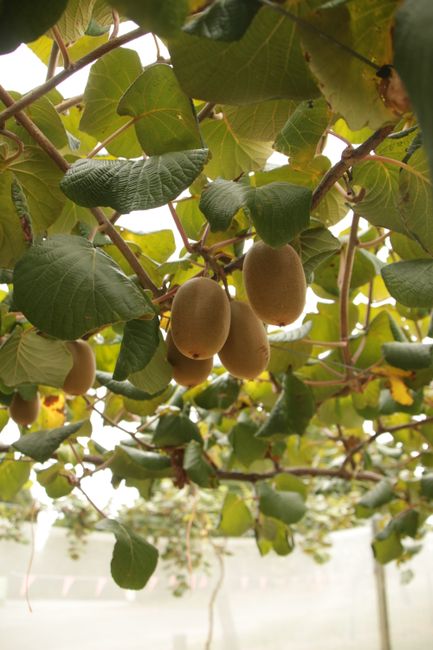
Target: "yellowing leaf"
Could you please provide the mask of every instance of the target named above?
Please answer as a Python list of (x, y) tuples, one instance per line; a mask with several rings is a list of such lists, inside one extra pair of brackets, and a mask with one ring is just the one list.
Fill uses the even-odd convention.
[(394, 377), (401, 378), (408, 378), (413, 375), (412, 371), (402, 369), (390, 366), (384, 366), (380, 367), (372, 368), (371, 372), (377, 375), (390, 378)]
[(408, 388), (400, 377), (391, 376), (389, 377), (391, 393), (394, 400), (400, 404), (404, 405), (409, 406), (413, 404), (414, 400)]

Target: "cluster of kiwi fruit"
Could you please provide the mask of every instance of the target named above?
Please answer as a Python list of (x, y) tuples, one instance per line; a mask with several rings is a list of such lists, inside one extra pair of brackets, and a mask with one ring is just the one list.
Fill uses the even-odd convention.
[[(95, 380), (96, 364), (94, 354), (90, 345), (85, 340), (67, 341), (67, 346), (72, 356), (73, 365), (66, 377), (62, 388), (67, 393), (74, 396), (86, 393), (93, 384)], [(9, 416), (18, 424), (24, 426), (30, 425), (37, 419), (40, 408), (40, 400), (38, 392), (34, 398), (27, 400), (22, 397), (19, 392), (15, 392), (9, 407)]]
[(257, 241), (248, 251), (244, 259), (243, 274), (245, 288), (249, 303), (229, 299), (226, 293), (214, 280), (204, 277), (190, 279), (177, 290), (172, 306), (170, 329), (167, 336), (167, 357), (173, 368), (173, 377), (178, 384), (185, 386), (194, 386), (204, 381), (212, 371), (213, 357), (217, 353), (225, 368), (234, 376), (241, 379), (254, 379), (267, 367), (270, 355), (270, 348), (264, 323), (279, 326), (285, 326), (295, 321), (303, 311), (306, 295), (306, 281), (301, 261), (295, 250), (289, 244), (274, 249), (262, 241)]

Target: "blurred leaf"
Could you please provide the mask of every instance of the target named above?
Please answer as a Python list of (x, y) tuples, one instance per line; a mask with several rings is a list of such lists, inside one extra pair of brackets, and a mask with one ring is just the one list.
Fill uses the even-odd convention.
[(115, 448), (114, 454), (111, 456), (109, 466), (114, 475), (124, 478), (143, 479), (169, 477), (172, 473), (171, 463), (168, 456), (142, 450), (127, 446), (120, 445)]
[(230, 492), (228, 492), (224, 501), (221, 513), (221, 518), (219, 524), (219, 531), (224, 535), (238, 537), (242, 535), (254, 525), (254, 519), (249, 509), (241, 498)]
[(267, 419), (259, 429), (256, 435), (260, 438), (265, 438), (277, 434), (287, 435), (294, 433), (303, 434), (310, 420), (314, 413), (315, 408), (313, 396), (310, 389), (299, 379), (291, 373), (286, 375), (283, 390), (275, 405), (272, 409)]
[(244, 34), (261, 5), (257, 0), (217, 0), (208, 7), (194, 19), (186, 25), (184, 31), (194, 35), (212, 39), (212, 40), (229, 42), (239, 40)]
[(432, 364), (432, 355), (433, 345), (429, 344), (391, 342), (387, 343), (382, 346), (383, 352), (386, 362), (393, 366), (407, 370), (415, 370), (423, 368), (429, 368)]
[(149, 32), (153, 32), (162, 37), (168, 37), (177, 33), (187, 16), (188, 10), (188, 0), (146, 0), (146, 3), (141, 0), (108, 0), (109, 4), (115, 8), (118, 12), (132, 20)]
[(404, 549), (400, 541), (398, 534), (394, 531), (385, 538), (380, 538), (376, 537), (372, 544), (373, 553), (377, 561), (381, 564), (385, 564), (399, 557), (403, 554)]
[(194, 439), (190, 441), (185, 450), (183, 467), (190, 479), (195, 483), (201, 487), (206, 488), (216, 487), (218, 482), (213, 468), (203, 456), (202, 445)]
[(256, 438), (255, 433), (258, 427), (252, 421), (239, 422), (234, 426), (229, 435), (229, 439), (236, 459), (246, 467), (248, 467), (256, 460), (263, 458), (268, 447), (267, 443)]
[(306, 510), (303, 498), (298, 492), (277, 491), (272, 489), (267, 483), (260, 483), (258, 487), (259, 501), (259, 510), (268, 517), (272, 517), (281, 521), (288, 525), (296, 523), (305, 516)]
[(45, 32), (50, 27), (58, 21), (67, 4), (67, 0), (45, 0), (43, 7), (38, 7), (38, 11), (35, 11), (35, 4), (30, 0), (21, 0), (18, 6), (10, 0), (4, 0), (0, 5), (0, 55), (13, 51), (23, 42), (29, 42), (34, 40)]
[(45, 431), (38, 431), (25, 434), (17, 441), (12, 445), (20, 452), (42, 463), (48, 460), (60, 445), (64, 441), (71, 435), (77, 432), (84, 423), (84, 420), (63, 427)]
[(236, 379), (227, 373), (219, 377), (207, 386), (204, 390), (194, 397), (195, 403), (201, 408), (209, 410), (210, 409), (226, 409), (234, 403), (238, 397), (240, 389), (240, 382)]
[(356, 516), (359, 518), (367, 518), (371, 516), (374, 510), (390, 502), (394, 497), (393, 486), (390, 480), (386, 479), (383, 479), (371, 489), (360, 499), (355, 508)]
[(4, 457), (0, 462), (0, 500), (5, 501), (11, 501), (28, 480), (30, 475), (31, 463), (18, 462), (8, 457)]
[(160, 416), (152, 441), (156, 447), (181, 446), (193, 440), (197, 441), (200, 445), (204, 443), (200, 434), (198, 426), (185, 415), (181, 414), (169, 414)]

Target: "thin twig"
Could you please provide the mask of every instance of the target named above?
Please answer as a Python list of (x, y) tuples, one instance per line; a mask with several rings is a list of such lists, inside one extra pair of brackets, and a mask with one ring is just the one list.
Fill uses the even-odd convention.
[(219, 563), (219, 576), (216, 584), (210, 598), (208, 609), (209, 616), (208, 621), (208, 633), (206, 642), (203, 650), (211, 650), (214, 626), (214, 608), (217, 596), (222, 586), (224, 579), (224, 561), (221, 550), (217, 549), (215, 545), (214, 546), (215, 553)]
[(383, 479), (382, 475), (375, 472), (367, 471), (351, 472), (343, 468), (334, 469), (309, 467), (292, 467), (288, 468), (283, 468), (265, 473), (247, 473), (217, 469), (216, 474), (219, 479), (228, 480), (248, 481), (253, 483), (274, 478), (280, 474), (285, 474), (303, 477), (307, 476), (316, 477), (320, 477), (339, 478), (347, 480), (362, 480), (378, 482)]
[(36, 510), (35, 503), (33, 500), (30, 516), (31, 546), (31, 550), (28, 564), (25, 577), (25, 597), (28, 608), (30, 613), (32, 613), (32, 608), (30, 600), (30, 592), (29, 594), (30, 586), (30, 578), (35, 552), (35, 535), (34, 530), (35, 522), (35, 518)]
[(58, 65), (60, 52), (58, 44), (54, 41), (52, 45), (50, 54), (47, 67), (46, 82), (53, 78), (55, 74), (56, 69)]
[[(360, 216), (354, 212), (350, 233), (349, 240), (341, 262), (342, 266), (342, 278), (340, 290), (340, 335), (342, 341), (348, 342), (350, 334), (349, 327), (349, 307), (350, 303), (349, 298), (350, 284), (352, 276), (353, 267), (357, 240), (357, 233)], [(352, 363), (350, 348), (347, 344), (342, 350), (343, 359), (346, 366), (346, 376), (348, 379), (351, 375), (351, 371), (350, 367)]]
[(386, 231), (386, 232), (376, 238), (375, 239), (363, 242), (358, 242), (357, 245), (358, 248), (365, 249), (377, 246), (382, 243), (386, 240), (386, 238), (390, 236), (390, 231)]
[(7, 104), (7, 108), (0, 113), (0, 124), (20, 111), (47, 93), (79, 70), (102, 57), (105, 54), (145, 34), (145, 29), (139, 28), (108, 41), (70, 65), (69, 69), (65, 69), (53, 77), (24, 95), (18, 100), (12, 104)]
[(87, 154), (86, 158), (90, 159), (92, 158), (109, 144), (133, 125), (141, 116), (132, 118), (106, 137), (103, 141), (99, 143)]
[(190, 243), (187, 235), (180, 220), (172, 201), (169, 201), (167, 205), (177, 229), (182, 239), (183, 244), (188, 252), (192, 252), (193, 248)]
[(17, 146), (17, 150), (11, 155), (1, 162), (5, 163), (10, 163), (19, 157), (23, 153), (24, 149), (24, 145), (21, 139), (14, 133), (6, 129), (0, 129), (0, 136), (2, 136), (13, 141)]
[(202, 122), (203, 120), (211, 115), (215, 106), (215, 103), (209, 102), (200, 110), (200, 111), (197, 116), (197, 118), (198, 122)]
[(71, 63), (67, 49), (59, 29), (55, 24), (51, 30), (53, 35), (63, 59), (63, 65), (64, 69), (68, 69), (71, 65)]
[(118, 12), (113, 9), (112, 12), (113, 22), (113, 26), (112, 31), (110, 35), (109, 40), (114, 40), (118, 35), (120, 24), (120, 18)]
[(82, 493), (89, 503), (95, 510), (98, 513), (101, 518), (106, 519), (107, 515), (99, 508), (89, 496), (82, 487), (81, 484), (77, 484), (75, 487)]
[(83, 94), (68, 98), (64, 100), (55, 106), (55, 108), (58, 113), (62, 113), (66, 111), (70, 108), (74, 106), (76, 106), (82, 103), (84, 98)]
[(191, 536), (192, 528), (196, 514), (199, 493), (195, 486), (191, 485), (191, 488), (193, 492), (193, 496), (192, 505), (189, 518), (187, 523), (185, 535), (185, 553), (186, 557), (190, 588), (192, 588), (193, 570), (192, 562), (191, 543)]

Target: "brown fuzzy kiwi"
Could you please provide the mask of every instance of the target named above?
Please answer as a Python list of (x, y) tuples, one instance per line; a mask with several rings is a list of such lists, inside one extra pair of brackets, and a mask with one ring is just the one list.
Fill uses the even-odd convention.
[(179, 288), (173, 301), (171, 315), (171, 331), (174, 343), (182, 354), (192, 359), (209, 359), (221, 349), (225, 342), (228, 335), (230, 324), (230, 304), (227, 296), (222, 288), (214, 281), (208, 278), (201, 277), (191, 279)]
[(37, 419), (40, 408), (40, 404), (39, 393), (31, 400), (24, 400), (19, 393), (15, 393), (9, 407), (9, 413), (11, 418), (18, 424), (24, 426), (32, 424)]
[(73, 359), (73, 365), (66, 378), (63, 385), (63, 390), (70, 395), (81, 395), (87, 392), (93, 384), (95, 380), (96, 364), (94, 354), (90, 345), (86, 341), (80, 340), (66, 342)]
[(283, 326), (294, 322), (301, 314), (305, 306), (306, 294), (306, 281), (300, 257), (290, 245), (285, 245), (279, 248), (273, 248), (259, 240), (248, 251), (245, 257), (243, 268), (243, 275), (247, 296), (252, 308), (258, 317), (266, 323), (274, 325)]
[(249, 304), (238, 301), (231, 301), (231, 323), (228, 337), (225, 344), (218, 354), (219, 358), (227, 370), (234, 376), (241, 379), (252, 379), (259, 375), (266, 367), (269, 361), (270, 353), (270, 348), (265, 328), (252, 309)]
[(213, 358), (205, 359), (192, 359), (182, 354), (175, 345), (170, 330), (166, 338), (167, 348), (167, 358), (173, 369), (173, 379), (180, 385), (190, 387), (195, 386), (205, 381), (212, 370), (213, 364)]

